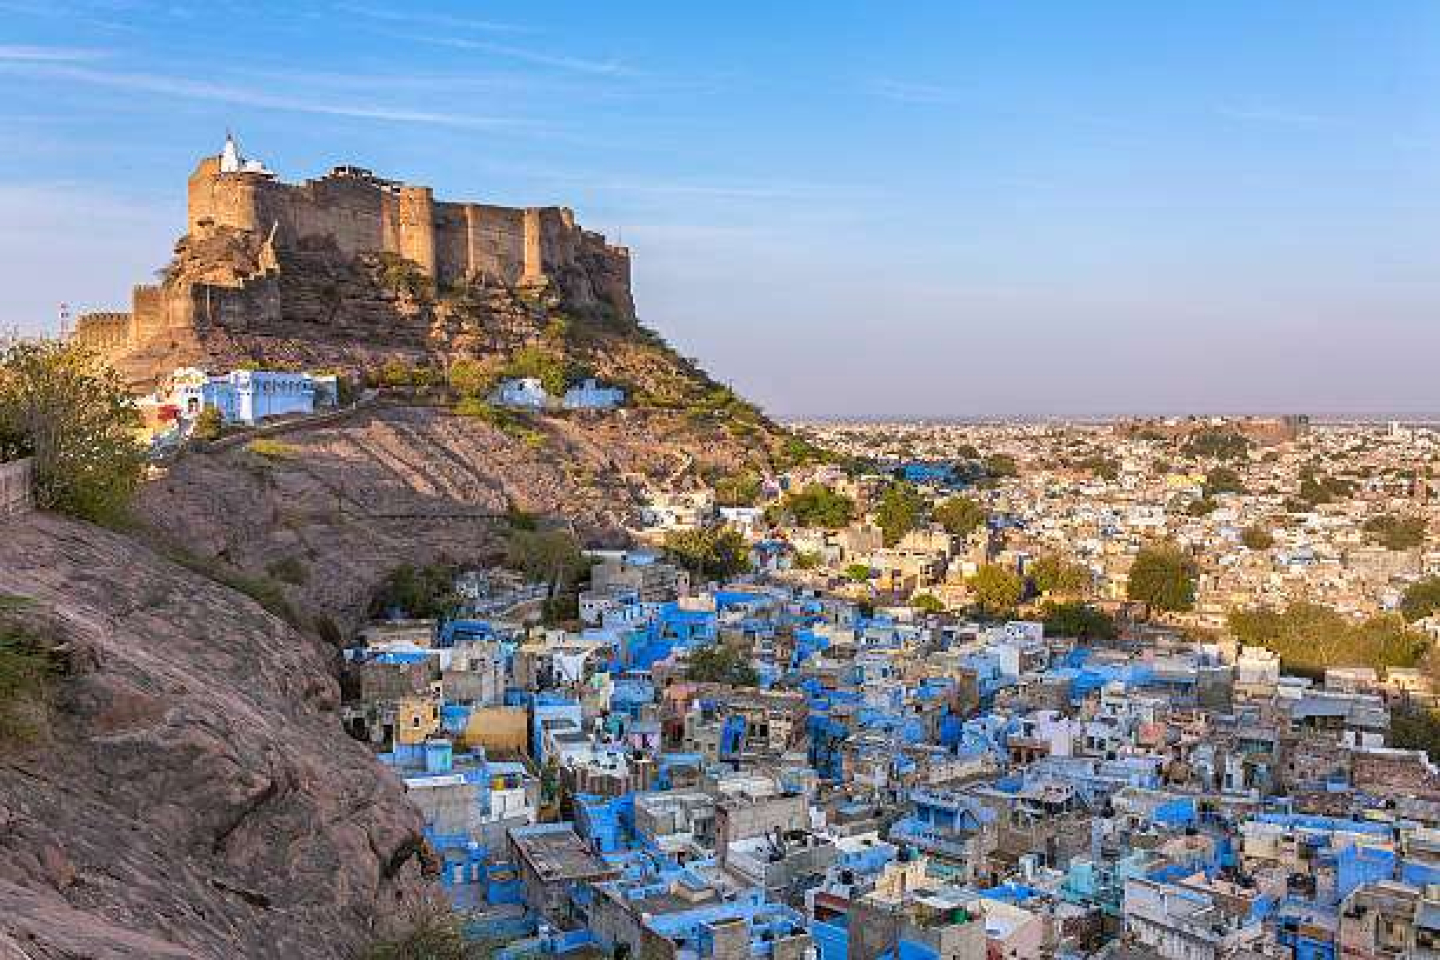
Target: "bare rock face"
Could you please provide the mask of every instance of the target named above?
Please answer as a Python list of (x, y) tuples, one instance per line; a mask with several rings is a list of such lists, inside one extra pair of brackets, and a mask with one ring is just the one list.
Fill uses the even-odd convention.
[(55, 686), (49, 736), (32, 746), (0, 748), (0, 958), (351, 958), (431, 890), (420, 816), (406, 801), (400, 782), (340, 729), (331, 648), (297, 632), (243, 596), (164, 560), (128, 537), (40, 513), (0, 524), (0, 593), (28, 597), (47, 616), (46, 630), (62, 645), (68, 667)]
[(221, 452), (184, 454), (142, 492), (137, 511), (148, 525), (198, 557), (262, 579), (280, 563), (305, 570), (300, 582), (273, 581), (302, 616), (325, 615), (343, 627), (357, 625), (376, 586), (400, 563), (420, 565), (438, 560), (471, 563), (495, 562), (502, 552), (508, 508), (563, 518), (589, 544), (618, 543), (647, 484), (671, 481), (679, 470), (733, 470), (747, 463), (752, 451), (717, 427), (705, 432), (680, 415), (656, 412), (534, 418), (530, 443), (483, 421), (434, 408), (381, 406), (365, 410), (346, 421), (286, 434), (287, 456), (265, 458), (239, 447)]

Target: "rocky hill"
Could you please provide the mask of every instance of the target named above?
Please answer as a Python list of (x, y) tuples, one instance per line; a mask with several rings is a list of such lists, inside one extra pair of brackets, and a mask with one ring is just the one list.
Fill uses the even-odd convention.
[(44, 513), (5, 521), (0, 539), (0, 594), (28, 598), (47, 642), (62, 645), (64, 668), (41, 742), (0, 751), (0, 958), (352, 958), (428, 887), (420, 818), (406, 801), (400, 783), (343, 733), (337, 717), (338, 687), (332, 673), (335, 650), (292, 628), (240, 594), (176, 565), (125, 536)]
[[(428, 267), (389, 248), (342, 247), (335, 233), (304, 232), (318, 209), (343, 228), (376, 202), (386, 218), (396, 199), (392, 184), (343, 172), (296, 188), (250, 173), (224, 174), (209, 157), (191, 180), (191, 224), (158, 286), (137, 288), (133, 312), (83, 317), (76, 336), (103, 353), (134, 389), (146, 391), (181, 365), (223, 370), (245, 365), (335, 371), (380, 393), (347, 413), (255, 441), (244, 435), (188, 449), (161, 466), (137, 496), (133, 530), (121, 534), (43, 514), (0, 523), (0, 594), (28, 597), (47, 634), (67, 652), (45, 742), (0, 752), (0, 957), (351, 957), (433, 891), (419, 819), (394, 777), (342, 731), (337, 715), (337, 643), (364, 619), (373, 591), (397, 566), (441, 560), (480, 563), (497, 559), (516, 510), (571, 528), (588, 544), (620, 542), (646, 489), (686, 488), (743, 473), (755, 476), (791, 464), (811, 451), (635, 321), (626, 252), (573, 225), (567, 214), (452, 206), (406, 224), (434, 225)], [(605, 413), (523, 414), (495, 410), (454, 383), (460, 363), (492, 381), (524, 363), (569, 382), (588, 375), (627, 389), (627, 409)], [(501, 216), (523, 226), (524, 268), (502, 257), (501, 271), (457, 269), (455, 229)], [(245, 210), (284, 210), (269, 229), (215, 221), (223, 198), (254, 188), (272, 198)], [(496, 252), (469, 249), (466, 264)]]
[(499, 555), (508, 512), (519, 510), (568, 525), (590, 544), (618, 543), (646, 486), (699, 484), (702, 476), (735, 472), (755, 464), (758, 453), (746, 438), (735, 435), (726, 421), (656, 410), (530, 418), (502, 426), (441, 407), (381, 405), (359, 410), (341, 422), (285, 434), (260, 454), (243, 444), (225, 450), (186, 452), (143, 490), (136, 510), (144, 526), (169, 548), (184, 550), (190, 560), (225, 577), (241, 576), (283, 596), (302, 615), (324, 614), (344, 628), (363, 616), (371, 591), (395, 566), (441, 559), (482, 562)]

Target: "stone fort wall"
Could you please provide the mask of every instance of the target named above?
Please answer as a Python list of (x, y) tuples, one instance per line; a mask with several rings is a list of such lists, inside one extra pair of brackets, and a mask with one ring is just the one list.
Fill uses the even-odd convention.
[(299, 184), (287, 184), (268, 174), (251, 172), (221, 173), (216, 156), (201, 160), (188, 183), (188, 229), (193, 234), (207, 225), (225, 226), (274, 236), (277, 245), (295, 247), (316, 240), (333, 241), (344, 255), (389, 251), (412, 261), (441, 285), (455, 285), (474, 277), (511, 285), (540, 282), (560, 270), (577, 265), (582, 257), (603, 258), (611, 270), (622, 264), (628, 277), (628, 251), (608, 244), (601, 235), (577, 227), (571, 210), (559, 207), (513, 208), (485, 204), (437, 202), (430, 188), (394, 183), (355, 168), (339, 167), (326, 176)]
[[(203, 158), (189, 178), (185, 269), (163, 285), (134, 287), (131, 312), (86, 313), (77, 320), (75, 339), (108, 356), (156, 345), (181, 343), (204, 327), (236, 331), (278, 329), (286, 319), (315, 313), (314, 297), (293, 303), (272, 272), (278, 268), (277, 252), (294, 254), (288, 262), (301, 264), (310, 256), (333, 250), (349, 261), (362, 254), (391, 253), (411, 261), (443, 288), (473, 282), (506, 286), (554, 284), (571, 303), (605, 302), (625, 315), (632, 315), (629, 250), (609, 244), (602, 235), (579, 227), (568, 207), (511, 208), (487, 204), (436, 202), (430, 188), (395, 183), (356, 168), (338, 167), (325, 177), (289, 185), (262, 171), (220, 172), (220, 157)], [(261, 252), (258, 264), (243, 265), (194, 253), (237, 229), (250, 237)]]

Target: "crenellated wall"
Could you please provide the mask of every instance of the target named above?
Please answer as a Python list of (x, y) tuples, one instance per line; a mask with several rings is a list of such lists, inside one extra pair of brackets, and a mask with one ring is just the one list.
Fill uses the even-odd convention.
[(387, 251), (407, 258), (442, 285), (454, 285), (475, 277), (515, 286), (551, 282), (559, 272), (583, 265), (582, 258), (601, 263), (611, 286), (624, 282), (624, 301), (628, 301), (628, 251), (608, 244), (601, 235), (579, 228), (570, 209), (558, 207), (510, 208), (482, 204), (437, 202), (430, 188), (398, 184), (357, 168), (339, 167), (326, 176), (297, 185), (284, 183), (265, 172), (220, 173), (218, 157), (203, 159), (189, 179), (189, 229), (192, 234), (209, 225), (230, 227), (269, 236), (273, 229), (277, 244), (298, 249), (316, 241), (332, 242), (347, 256)]

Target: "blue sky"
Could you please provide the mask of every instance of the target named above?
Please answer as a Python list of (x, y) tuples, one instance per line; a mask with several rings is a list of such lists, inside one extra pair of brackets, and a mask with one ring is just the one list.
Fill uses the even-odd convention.
[(217, 151), (226, 127), (287, 180), (314, 176), (342, 161), (436, 188), (441, 198), (574, 206), (581, 221), (633, 247), (639, 314), (683, 350), (778, 414), (896, 415), (1069, 414), (1138, 411), (1437, 411), (1440, 396), (1440, 5), (1427, 2), (1281, 2), (613, 3), (150, 3), (0, 0), (0, 274), (6, 293), (0, 324), (48, 325), (62, 300), (84, 308), (125, 306), (130, 284), (149, 278), (183, 227), (183, 181), (199, 155)]

